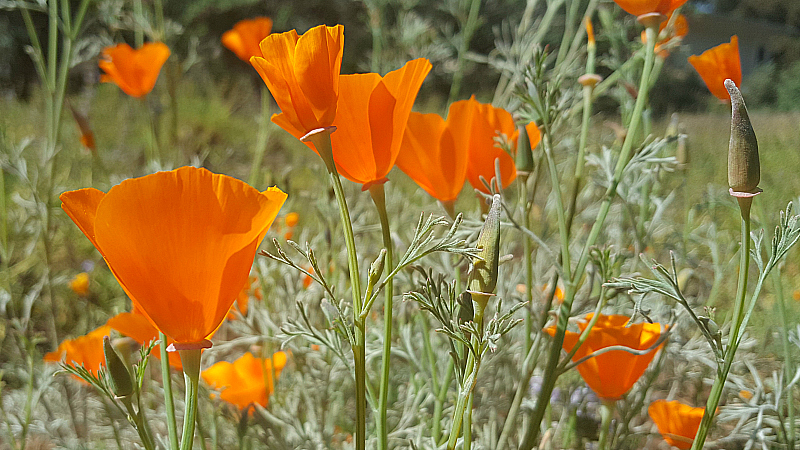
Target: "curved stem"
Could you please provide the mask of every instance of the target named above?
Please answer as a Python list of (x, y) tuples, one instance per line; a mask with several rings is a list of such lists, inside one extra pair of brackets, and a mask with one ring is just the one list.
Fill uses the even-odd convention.
[[(377, 431), (378, 429), (378, 448), (384, 450), (388, 448), (387, 406), (389, 383), (389, 377), (391, 353), (393, 301), (393, 278), (388, 280), (385, 286), (384, 325), (384, 336), (379, 397)], [(377, 183), (369, 186), (369, 191), (378, 211), (381, 225), (383, 244), (386, 251), (384, 266), (384, 273), (391, 273), (393, 269), (393, 247), (385, 201), (384, 183)]]
[(333, 159), (333, 153), (330, 134), (335, 131), (335, 126), (321, 129), (314, 130), (305, 136), (304, 140), (311, 141), (325, 164), (338, 204), (348, 256), (348, 263), (353, 303), (353, 317), (355, 329), (355, 342), (351, 344), (354, 356), (354, 366), (356, 406), (356, 431), (355, 440), (356, 450), (364, 450), (366, 445), (366, 389), (365, 322), (361, 317), (362, 307), (361, 290), (357, 254), (351, 220), (340, 178)]

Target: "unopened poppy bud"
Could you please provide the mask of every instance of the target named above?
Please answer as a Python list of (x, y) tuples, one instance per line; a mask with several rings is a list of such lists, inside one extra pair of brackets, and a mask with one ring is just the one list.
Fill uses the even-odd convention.
[(133, 393), (133, 381), (130, 372), (125, 364), (110, 341), (109, 336), (103, 337), (103, 347), (106, 367), (108, 372), (112, 392), (118, 397), (127, 397)]
[(731, 132), (728, 156), (728, 180), (730, 189), (734, 193), (756, 193), (760, 179), (760, 166), (756, 136), (751, 125), (743, 98), (739, 90), (731, 79), (726, 79), (724, 83), (730, 96), (732, 109)]
[(494, 194), (492, 204), (478, 239), (477, 246), (480, 250), (479, 255), (481, 259), (475, 258), (469, 280), (469, 290), (475, 302), (484, 308), (490, 295), (494, 295), (498, 274), (499, 257), (500, 227), (501, 199), (499, 194)]
[(386, 250), (382, 249), (377, 258), (373, 262), (370, 266), (369, 275), (369, 283), (373, 284), (377, 282), (380, 278), (382, 274), (384, 268), (384, 264), (386, 255)]
[(518, 139), (515, 165), (518, 173), (528, 173), (532, 172), (534, 167), (533, 156), (531, 148), (531, 143), (525, 126), (520, 126)]

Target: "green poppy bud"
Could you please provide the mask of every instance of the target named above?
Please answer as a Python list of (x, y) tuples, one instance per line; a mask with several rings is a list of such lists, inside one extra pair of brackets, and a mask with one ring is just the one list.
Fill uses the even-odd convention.
[(517, 144), (516, 158), (515, 165), (518, 172), (528, 173), (532, 172), (534, 167), (533, 156), (531, 148), (531, 143), (525, 126), (519, 126), (519, 134)]
[(760, 166), (756, 136), (751, 125), (742, 95), (732, 80), (726, 79), (724, 83), (730, 96), (732, 109), (731, 132), (728, 156), (728, 181), (732, 194), (741, 193), (754, 194), (759, 191), (758, 186), (760, 179)]
[(492, 204), (478, 239), (476, 246), (480, 249), (479, 255), (482, 259), (474, 258), (469, 280), (469, 290), (475, 302), (479, 303), (481, 307), (485, 307), (489, 297), (494, 294), (498, 275), (499, 255), (501, 202), (500, 195), (494, 194)]
[(133, 381), (130, 372), (125, 364), (110, 341), (109, 337), (105, 336), (103, 340), (103, 347), (106, 366), (109, 376), (112, 392), (118, 397), (127, 397), (133, 393)]

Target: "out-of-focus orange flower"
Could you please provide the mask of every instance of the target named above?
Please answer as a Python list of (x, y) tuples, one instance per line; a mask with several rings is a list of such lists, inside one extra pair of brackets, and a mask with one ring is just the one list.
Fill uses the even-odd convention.
[[(63, 361), (67, 364), (77, 367), (82, 366), (91, 372), (96, 375), (99, 368), (105, 365), (105, 361), (103, 347), (103, 337), (108, 336), (111, 332), (111, 327), (104, 325), (83, 336), (61, 342), (55, 351), (46, 354), (43, 359), (48, 362), (58, 362)], [(76, 376), (75, 378), (85, 383), (86, 382)]]
[(96, 153), (96, 148), (94, 135), (89, 124), (88, 118), (83, 114), (78, 111), (70, 104), (69, 107), (73, 117), (77, 124), (81, 135), (80, 140), (81, 144), (88, 150), (93, 153)]
[(144, 43), (141, 48), (134, 50), (128, 44), (122, 43), (103, 49), (101, 58), (98, 65), (105, 73), (101, 76), (101, 82), (112, 82), (118, 85), (127, 95), (138, 98), (147, 95), (154, 87), (160, 71), (163, 65), (170, 55), (170, 51), (166, 44), (160, 42)]
[[(643, 355), (635, 355), (623, 350), (612, 350), (589, 359), (577, 366), (578, 371), (586, 383), (602, 400), (616, 400), (622, 397), (642, 375), (656, 354), (659, 347)], [(579, 360), (594, 352), (610, 346), (623, 346), (636, 350), (644, 350), (654, 345), (661, 335), (661, 325), (657, 323), (641, 323), (625, 326), (630, 318), (620, 315), (601, 315), (590, 331), (586, 340), (573, 357), (573, 361)], [(577, 343), (580, 333), (566, 331), (562, 349), (569, 352)], [(589, 314), (578, 325), (581, 332), (585, 329), (593, 314)], [(554, 325), (544, 330), (553, 337), (556, 329)]]
[(730, 97), (727, 90), (724, 85), (724, 80), (729, 79), (733, 80), (737, 87), (741, 87), (742, 75), (738, 42), (738, 38), (735, 34), (731, 39), (730, 43), (723, 43), (704, 52), (700, 56), (695, 55), (689, 56), (688, 60), (702, 78), (711, 93), (721, 100), (730, 102)]
[[(303, 281), (302, 279), (303, 287), (304, 289), (308, 289), (311, 285), (313, 283), (313, 279), (309, 275), (303, 274)], [(307, 270), (309, 273), (314, 274), (315, 272), (313, 268), (314, 267), (308, 267)]]
[[(142, 345), (148, 345), (151, 341), (159, 339), (159, 335), (158, 331), (143, 314), (134, 308), (133, 312), (123, 312), (112, 317), (107, 321), (106, 325), (112, 328), (121, 334), (130, 338)], [(169, 352), (168, 357), (170, 366), (182, 371), (182, 363), (178, 352)], [(154, 347), (151, 354), (160, 360), (161, 356), (159, 345)], [(168, 345), (172, 343), (168, 338)]]
[(537, 147), (541, 140), (541, 133), (538, 127), (535, 122), (531, 122), (525, 125), (526, 132), (529, 138), (531, 150), (533, 151)]
[(363, 185), (362, 190), (366, 190), (371, 184), (386, 182), (386, 176), (395, 164), (412, 107), (421, 85), (431, 68), (430, 62), (423, 58), (408, 61), (402, 68), (388, 73), (383, 77), (374, 73), (342, 75), (339, 82), (340, 93), (336, 117), (333, 124), (338, 129), (331, 136), (334, 160), (341, 175), (350, 180)]
[(249, 60), (263, 79), (282, 112), (272, 116), (272, 121), (291, 134), (299, 138), (316, 129), (332, 125), (337, 112), (337, 103), (339, 96), (339, 80), (344, 41), (344, 26), (328, 27), (323, 25), (311, 29), (300, 37), (295, 30), (284, 33), (268, 35), (260, 44), (262, 56), (254, 56)]
[(595, 40), (595, 36), (592, 21), (591, 23), (591, 18), (587, 16), (586, 18), (585, 16), (585, 25), (587, 36), (587, 41), (588, 45), (592, 46), (596, 45)]
[(436, 114), (424, 114), (412, 112), (409, 117), (396, 163), (399, 168), (411, 178), (430, 195), (445, 204), (454, 202), (462, 189), (466, 178), (468, 155), (468, 148), (464, 146), (457, 146), (452, 133), (445, 120)]
[(456, 147), (468, 147), (467, 179), (473, 188), (485, 193), (489, 192), (480, 180), (481, 175), (488, 183), (495, 175), (495, 160), (499, 158), (502, 181), (502, 186), (506, 188), (516, 177), (516, 169), (513, 156), (498, 146), (495, 138), (501, 135), (505, 135), (512, 148), (516, 148), (516, 141), (518, 132), (511, 114), (502, 109), (478, 102), (473, 96), (468, 100), (463, 100), (452, 103), (449, 109), (447, 121), (452, 133)]
[(223, 361), (215, 364), (203, 371), (201, 375), (204, 381), (213, 388), (221, 391), (220, 398), (242, 410), (254, 403), (266, 408), (270, 396), (274, 390), (273, 372), (276, 380), (288, 360), (286, 352), (281, 351), (273, 354), (271, 359), (256, 358), (248, 352), (232, 363)]
[(227, 315), (227, 320), (235, 320), (237, 317), (234, 311), (235, 307), (242, 315), (246, 315), (250, 297), (252, 296), (259, 300), (263, 300), (263, 296), (258, 277), (254, 276), (250, 276), (238, 296), (235, 303), (231, 307)]
[(299, 214), (295, 212), (290, 212), (285, 216), (284, 221), (287, 227), (291, 228), (296, 226), (298, 224), (299, 220)]
[[(658, 36), (660, 38), (655, 47), (655, 52), (660, 58), (665, 59), (669, 54), (669, 50), (663, 47), (673, 39), (685, 37), (688, 33), (688, 22), (685, 16), (679, 13), (675, 20), (673, 26), (669, 33), (665, 33), (666, 28), (671, 18), (661, 23)], [(642, 30), (641, 37), (643, 43), (647, 43), (646, 32)]]
[(673, 12), (673, 11), (688, 1), (686, 0), (614, 0), (623, 10), (637, 17), (649, 13), (658, 13), (667, 16)]
[(221, 41), (224, 46), (235, 53), (239, 58), (247, 62), (253, 57), (261, 57), (262, 54), (258, 44), (271, 33), (273, 22), (269, 17), (257, 17), (250, 19), (242, 20), (236, 23), (232, 29), (225, 32), (221, 37)]
[(90, 279), (88, 273), (82, 272), (77, 274), (73, 279), (69, 281), (69, 288), (76, 294), (80, 296), (86, 296), (89, 290)]
[(656, 400), (649, 405), (648, 409), (648, 413), (666, 442), (682, 450), (687, 450), (691, 448), (699, 427), (706, 408), (699, 407), (692, 407), (676, 401)]
[[(564, 298), (564, 292), (561, 287), (557, 285), (554, 293), (554, 297), (557, 302), (563, 302)], [(550, 289), (549, 285), (547, 284), (546, 284), (542, 286), (542, 291), (544, 294), (548, 294)]]
[[(674, 21), (673, 26), (670, 30), (665, 30), (671, 18), (661, 23), (658, 34), (659, 39), (656, 44), (655, 49), (656, 54), (663, 59), (669, 55), (669, 50), (663, 47), (673, 39), (685, 37), (688, 33), (688, 22), (686, 18), (683, 14), (678, 14)], [(641, 31), (641, 38), (643, 43), (647, 43), (646, 31)]]
[(184, 167), (176, 170), (125, 180), (107, 193), (91, 188), (67, 192), (61, 195), (62, 207), (104, 257), (115, 276), (136, 306), (155, 326), (183, 348), (207, 346), (206, 338), (218, 328), (247, 279), (257, 248), (286, 198), (286, 194), (274, 187), (261, 192), (234, 178), (212, 173), (203, 168)]

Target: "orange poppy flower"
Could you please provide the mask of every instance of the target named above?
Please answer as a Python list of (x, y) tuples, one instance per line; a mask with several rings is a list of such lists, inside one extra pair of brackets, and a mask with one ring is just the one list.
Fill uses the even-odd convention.
[(436, 114), (424, 114), (412, 112), (408, 120), (400, 151), (396, 161), (397, 166), (412, 179), (430, 195), (445, 204), (454, 202), (462, 189), (466, 178), (468, 155), (468, 148), (464, 146), (457, 146), (452, 131), (443, 118)]
[[(578, 371), (586, 383), (601, 399), (616, 400), (622, 397), (642, 375), (654, 357), (659, 347), (643, 355), (635, 355), (623, 350), (612, 350), (589, 359), (577, 366)], [(607, 347), (620, 345), (637, 350), (644, 350), (654, 345), (661, 335), (661, 324), (640, 323), (626, 326), (630, 318), (620, 315), (601, 315), (597, 322), (590, 331), (587, 339), (571, 359), (577, 361), (594, 352)], [(564, 338), (563, 349), (570, 352), (577, 343), (580, 333), (567, 331)], [(588, 314), (579, 324), (580, 331), (584, 330), (593, 314)], [(555, 325), (544, 330), (551, 336), (555, 336)]]
[(221, 41), (224, 46), (235, 53), (239, 58), (247, 62), (254, 56), (261, 57), (262, 54), (258, 44), (271, 33), (273, 23), (271, 19), (267, 17), (255, 17), (257, 18), (242, 20), (236, 23), (232, 29), (225, 32), (221, 37)]
[(472, 187), (484, 193), (489, 193), (480, 180), (481, 175), (488, 181), (495, 177), (495, 160), (499, 158), (502, 181), (502, 186), (507, 187), (516, 177), (516, 168), (513, 156), (508, 153), (497, 145), (495, 138), (503, 134), (515, 149), (518, 133), (511, 114), (502, 109), (494, 107), (490, 104), (480, 103), (473, 98), (454, 102), (449, 109), (447, 121), (453, 135), (456, 147), (464, 147), (468, 149), (467, 178)]
[[(159, 332), (141, 312), (134, 308), (133, 312), (124, 312), (111, 317), (105, 324), (121, 334), (130, 338), (142, 345), (148, 345), (151, 341), (159, 339)], [(170, 366), (182, 371), (182, 363), (178, 352), (169, 352), (168, 357)], [(161, 356), (159, 344), (154, 347), (151, 354), (160, 360)], [(173, 342), (168, 339), (168, 344)]]
[(617, 5), (627, 12), (637, 17), (649, 13), (658, 13), (667, 16), (673, 12), (673, 11), (688, 1), (686, 0), (614, 0)]
[(313, 28), (300, 37), (295, 30), (284, 33), (268, 35), (260, 44), (262, 56), (253, 56), (250, 61), (266, 84), (282, 112), (272, 116), (272, 121), (294, 136), (300, 138), (312, 130), (332, 125), (336, 114), (339, 91), (339, 80), (344, 41), (344, 26), (327, 27), (323, 25)]
[(729, 78), (734, 81), (737, 87), (741, 87), (742, 76), (738, 42), (738, 38), (735, 34), (731, 39), (730, 43), (723, 43), (704, 52), (700, 56), (695, 55), (689, 56), (688, 60), (699, 74), (712, 94), (718, 98), (724, 101), (730, 102), (730, 97), (727, 90), (724, 85), (724, 80)]
[(260, 285), (256, 276), (249, 276), (247, 281), (238, 296), (234, 305), (232, 305), (227, 315), (227, 320), (235, 320), (237, 317), (234, 311), (236, 308), (242, 315), (246, 315), (248, 308), (249, 300), (251, 295), (260, 301), (263, 298)]
[(340, 93), (336, 116), (333, 125), (337, 127), (337, 131), (331, 135), (334, 160), (341, 175), (354, 182), (363, 184), (362, 190), (366, 190), (371, 184), (385, 182), (386, 176), (395, 164), (401, 145), (408, 118), (420, 87), (431, 68), (430, 62), (423, 58), (408, 61), (402, 68), (388, 73), (383, 77), (374, 73), (342, 75), (339, 82)]
[(163, 65), (170, 55), (170, 50), (164, 43), (158, 42), (144, 44), (141, 48), (134, 50), (128, 44), (122, 43), (103, 49), (101, 58), (98, 66), (105, 72), (101, 77), (101, 82), (112, 82), (118, 85), (127, 95), (138, 98), (147, 95), (154, 87), (160, 71)]
[[(663, 47), (674, 38), (684, 38), (688, 33), (688, 22), (686, 18), (683, 14), (678, 14), (671, 29), (669, 34), (665, 34), (665, 30), (671, 18), (661, 23), (658, 35), (661, 39), (656, 44), (655, 49), (656, 55), (663, 59), (669, 56), (669, 51)], [(646, 32), (642, 30), (641, 37), (643, 43), (647, 43)]]
[(274, 390), (273, 370), (276, 380), (287, 363), (287, 352), (280, 351), (273, 354), (271, 359), (256, 358), (248, 352), (232, 363), (223, 361), (213, 365), (201, 373), (203, 380), (214, 388), (221, 391), (220, 395), (221, 399), (234, 405), (241, 410), (245, 409), (253, 403), (266, 407), (270, 396)]
[[(111, 327), (104, 325), (83, 336), (61, 342), (55, 351), (47, 353), (43, 359), (48, 362), (59, 362), (63, 361), (67, 364), (77, 367), (82, 366), (91, 372), (96, 375), (99, 368), (105, 365), (105, 360), (103, 348), (103, 338), (111, 333)], [(85, 383), (81, 378), (74, 377)]]
[(76, 275), (68, 284), (70, 289), (76, 294), (80, 296), (85, 296), (88, 294), (90, 281), (88, 273), (83, 272)]
[(286, 194), (274, 187), (262, 193), (235, 178), (211, 173), (203, 168), (185, 167), (124, 181), (106, 193), (91, 188), (68, 192), (61, 195), (62, 207), (100, 252), (134, 304), (157, 328), (184, 348), (209, 344), (206, 340), (220, 325), (248, 277), (257, 248), (286, 198)]
[(648, 413), (666, 442), (682, 450), (687, 450), (691, 448), (704, 414), (706, 408), (698, 407), (692, 407), (676, 401), (656, 400), (649, 405), (648, 409)]
[(83, 146), (92, 153), (96, 152), (95, 138), (90, 126), (88, 118), (83, 114), (78, 111), (70, 104), (69, 107), (73, 117), (77, 124), (80, 132), (80, 141)]
[(538, 127), (535, 122), (531, 122), (524, 126), (530, 142), (530, 146), (532, 151), (537, 147), (541, 140), (541, 133)]

